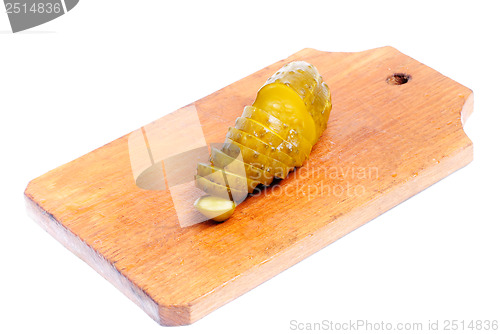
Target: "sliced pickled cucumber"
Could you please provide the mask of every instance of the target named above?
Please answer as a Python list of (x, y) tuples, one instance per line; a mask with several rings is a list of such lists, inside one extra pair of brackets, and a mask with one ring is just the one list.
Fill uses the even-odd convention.
[(222, 148), (222, 151), (226, 153), (230, 156), (236, 156), (241, 153), (244, 162), (254, 166), (268, 172), (272, 175), (277, 178), (284, 179), (293, 168), (293, 167), (285, 165), (281, 162), (261, 153), (254, 150), (241, 144), (226, 138), (226, 139)]
[(240, 203), (247, 197), (248, 193), (247, 191), (235, 189), (234, 188), (230, 189), (228, 187), (220, 185), (211, 181), (204, 177), (198, 176), (200, 175), (195, 175), (195, 183), (198, 188), (202, 190), (208, 194), (225, 199), (231, 200), (237, 203)]
[(263, 88), (269, 85), (280, 84), (286, 85), (295, 91), (300, 97), (309, 113), (314, 120), (316, 128), (316, 140), (312, 142), (314, 144), (325, 129), (329, 116), (331, 108), (331, 102), (330, 91), (315, 67), (308, 63), (303, 61), (296, 61), (285, 65), (277, 72), (267, 80)]
[(259, 182), (265, 185), (269, 185), (272, 181), (274, 177), (269, 173), (253, 166), (245, 163), (244, 164), (243, 160), (236, 159), (219, 150), (215, 148), (211, 148), (211, 160), (214, 165), (215, 166), (230, 172)]
[(253, 119), (241, 117), (237, 118), (235, 128), (247, 133), (251, 134), (264, 142), (269, 144), (271, 147), (275, 147), (277, 151), (282, 151), (294, 158), (296, 167), (300, 167), (307, 158), (312, 148), (308, 142), (299, 135), (284, 131), (281, 133), (284, 137), (282, 137), (276, 132), (266, 127)]
[(197, 175), (204, 177), (213, 182), (218, 184), (248, 191), (250, 193), (258, 186), (259, 182), (251, 179), (249, 179), (244, 176), (238, 175), (214, 166), (208, 164), (202, 163), (198, 163), (197, 168)]
[(292, 62), (281, 69), (268, 79), (259, 91), (253, 105), (245, 107), (242, 116), (237, 119), (234, 128), (229, 128), (222, 149), (212, 148), (211, 153), (212, 165), (199, 163), (197, 168), (196, 185), (213, 196), (203, 197), (194, 204), (199, 211), (218, 220), (227, 219), (234, 210), (234, 206), (242, 201), (259, 183), (269, 185), (275, 177), (284, 179), (294, 167), (300, 167), (309, 156), (312, 147), (317, 141), (326, 127), (332, 105), (329, 89), (316, 69), (306, 62)]
[(254, 150), (270, 157), (277, 160), (290, 167), (296, 166), (296, 162), (294, 158), (293, 158), (282, 150), (277, 150), (276, 146), (273, 146), (265, 142), (251, 134), (247, 133), (235, 128), (230, 127), (226, 136), (226, 138), (230, 139)]
[(198, 211), (208, 218), (217, 221), (224, 221), (228, 219), (233, 213), (236, 207), (236, 203), (230, 200), (213, 196), (207, 195), (199, 198), (195, 201), (194, 205)]
[(259, 91), (253, 106), (264, 110), (292, 128), (296, 129), (301, 132), (304, 137), (313, 145), (317, 140), (316, 127), (314, 120), (300, 97), (293, 88), (281, 83), (271, 83), (263, 86)]

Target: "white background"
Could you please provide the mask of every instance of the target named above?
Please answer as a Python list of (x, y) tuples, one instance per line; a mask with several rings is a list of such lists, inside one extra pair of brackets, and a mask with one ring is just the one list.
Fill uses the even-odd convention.
[[(500, 319), (499, 216), (499, 130), (499, 7), (495, 1), (344, 1), (270, 1), (266, 2), (168, 1), (82, 0), (71, 12), (51, 22), (22, 33), (11, 34), (6, 13), (0, 13), (0, 90), (2, 173), (1, 203), (3, 228), (0, 234), (1, 260), (0, 333), (83, 333), (216, 332), (221, 333), (290, 332), (290, 321), (315, 322), (324, 320), (343, 321), (362, 319), (378, 322), (445, 320)], [(56, 167), (308, 46), (325, 51), (358, 51), (390, 45), (474, 90), (475, 110), (465, 129), (475, 146), (474, 162), (243, 296), (221, 308), (189, 327), (161, 328), (115, 288), (36, 225), (25, 214), (23, 192), (28, 181)]]

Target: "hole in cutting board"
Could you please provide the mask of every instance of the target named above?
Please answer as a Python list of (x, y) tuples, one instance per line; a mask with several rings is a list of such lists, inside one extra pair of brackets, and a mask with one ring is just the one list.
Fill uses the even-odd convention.
[(388, 84), (393, 85), (401, 85), (405, 84), (409, 81), (411, 80), (411, 76), (407, 74), (401, 73), (395, 73), (387, 78), (386, 81)]

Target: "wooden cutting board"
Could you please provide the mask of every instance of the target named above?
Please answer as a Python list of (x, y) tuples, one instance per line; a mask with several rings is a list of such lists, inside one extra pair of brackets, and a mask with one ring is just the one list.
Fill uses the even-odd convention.
[[(177, 125), (196, 111), (206, 143), (222, 142), (228, 127), (233, 125), (245, 105), (252, 103), (259, 88), (271, 74), (290, 61), (304, 60), (316, 66), (331, 90), (333, 107), (327, 130), (313, 149), (307, 164), (286, 179), (244, 201), (229, 220), (219, 225), (209, 221), (181, 228), (168, 186), (161, 190), (149, 190), (136, 186), (136, 166), (130, 144), (132, 134), (124, 136), (90, 153), (51, 171), (30, 182), (25, 192), (27, 207), (32, 217), (48, 232), (117, 287), (162, 326), (190, 324), (298, 262), (469, 163), (473, 156), (472, 143), (463, 131), (463, 124), (473, 109), (473, 94), (469, 89), (389, 46), (357, 53), (333, 53), (304, 49), (167, 116), (176, 121), (177, 127), (168, 127), (169, 122), (159, 120), (137, 130), (171, 138), (186, 136), (187, 130)], [(145, 167), (158, 161), (146, 141)]]

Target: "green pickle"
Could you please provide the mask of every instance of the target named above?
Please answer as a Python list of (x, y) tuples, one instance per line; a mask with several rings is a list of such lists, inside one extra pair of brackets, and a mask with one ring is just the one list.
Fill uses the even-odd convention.
[(241, 117), (237, 118), (234, 127), (229, 127), (222, 149), (211, 148), (210, 164), (199, 163), (197, 168), (196, 185), (210, 195), (202, 197), (195, 202), (195, 207), (209, 219), (220, 221), (228, 219), (234, 211), (233, 203), (238, 204), (246, 198), (247, 194), (252, 192), (258, 184), (269, 185), (274, 178), (284, 179), (296, 167), (302, 166), (309, 156), (312, 148), (326, 128), (332, 106), (331, 101), (330, 90), (315, 67), (305, 61), (296, 61), (285, 65), (268, 79), (258, 92), (253, 105), (245, 107)]

